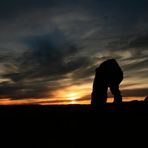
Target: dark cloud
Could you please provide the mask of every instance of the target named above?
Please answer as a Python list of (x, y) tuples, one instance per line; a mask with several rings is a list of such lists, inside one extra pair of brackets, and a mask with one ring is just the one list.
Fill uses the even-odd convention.
[[(145, 69), (146, 74), (148, 70), (147, 67), (148, 63), (148, 59), (146, 59), (138, 62), (135, 61), (134, 63), (126, 65), (124, 69), (132, 71), (136, 71), (134, 72), (138, 71), (142, 71), (140, 72), (144, 73), (143, 69), (144, 70)], [(136, 73), (135, 72), (135, 74), (136, 74)]]
[[(55, 42), (51, 42), (50, 37), (51, 36), (45, 35), (45, 36), (29, 38), (25, 41), (28, 45), (28, 50), (26, 50), (22, 56), (17, 59), (17, 69), (18, 69), (17, 73), (13, 72), (2, 75), (4, 79), (5, 78), (9, 78), (13, 83), (12, 84), (8, 83), (4, 84), (1, 85), (1, 95), (5, 95), (9, 94), (9, 97), (14, 98), (18, 98), (47, 97), (51, 91), (56, 90), (62, 87), (68, 85), (66, 84), (62, 84), (61, 85), (60, 80), (68, 78), (67, 74), (74, 73), (72, 74), (76, 76), (75, 77), (71, 77), (71, 86), (74, 80), (79, 81), (81, 80), (78, 80), (89, 76), (91, 75), (85, 72), (89, 69), (83, 70), (85, 66), (86, 67), (90, 66), (93, 61), (93, 60), (88, 57), (84, 56), (79, 56), (79, 51), (78, 47), (75, 46), (77, 45), (72, 45), (68, 43), (63, 45), (64, 46), (58, 47), (56, 44), (56, 40), (53, 41)], [(57, 38), (62, 38), (59, 36), (57, 36)], [(59, 79), (59, 83), (57, 82)], [(52, 39), (53, 40), (54, 36)]]
[(1, 82), (0, 89), (0, 98), (6, 98), (4, 97), (8, 98), (17, 99), (32, 98), (43, 98), (48, 96), (48, 97), (51, 95), (47, 94), (47, 88), (45, 84), (43, 86), (42, 84), (40, 85), (29, 84), (17, 83), (13, 84), (5, 83), (6, 84), (2, 83)]
[[(11, 61), (12, 63), (13, 59), (14, 61), (17, 56), (17, 52), (16, 54), (13, 50), (1, 49), (0, 50), (0, 63), (9, 63)], [(11, 55), (11, 56), (10, 57), (10, 55)]]
[(122, 92), (123, 96), (128, 97), (143, 97), (147, 96), (148, 93), (146, 92), (148, 91), (147, 88), (138, 88), (140, 89), (136, 88), (138, 89), (134, 89), (122, 90)]
[(129, 47), (138, 48), (142, 48), (140, 47), (145, 48), (147, 48), (148, 46), (148, 34), (142, 36), (140, 36), (135, 39), (129, 43)]
[(35, 10), (33, 9), (38, 9), (42, 8), (51, 7), (55, 5), (55, 2), (53, 0), (47, 1), (49, 0), (40, 1), (42, 0), (21, 0), (23, 1), (16, 0), (12, 1), (8, 0), (2, 0), (1, 2), (0, 9), (0, 13), (1, 11), (0, 16), (2, 17), (0, 17), (1, 19), (5, 19), (18, 16), (21, 14), (26, 13), (28, 11), (32, 11), (32, 9)]
[[(133, 15), (135, 19), (143, 12), (145, 12), (147, 8), (147, 1), (145, 0), (141, 0), (139, 3), (139, 0), (130, 0), (132, 1), (124, 0), (120, 1), (116, 0), (108, 1), (110, 0), (99, 0), (101, 1), (95, 0), (74, 0), (76, 1), (70, 0), (62, 0), (64, 1), (56, 0), (20, 0), (22, 1), (16, 0), (11, 1), (9, 0), (2, 0), (1, 3), (0, 7), (0, 11), (1, 19), (3, 18), (4, 19), (12, 17), (19, 16), (19, 15), (28, 12), (26, 11), (38, 10), (42, 10), (46, 8), (51, 8), (60, 7), (58, 8), (65, 7), (70, 7), (70, 9), (68, 10), (81, 6), (81, 8), (85, 8), (91, 10), (93, 10), (93, 15), (95, 15), (99, 13), (104, 17), (108, 19), (112, 14), (116, 13), (116, 15), (120, 15), (122, 16), (120, 20), (122, 20), (122, 23), (128, 18), (129, 24), (132, 20), (133, 21), (133, 18), (131, 21), (129, 18), (133, 17)], [(113, 17), (112, 20), (114, 20)], [(133, 4), (134, 2), (134, 6)]]
[[(66, 58), (70, 58), (72, 56), (76, 56), (76, 55), (78, 51), (77, 47), (75, 45), (71, 45), (64, 47), (65, 46), (57, 47), (55, 38), (54, 42), (51, 42), (50, 38), (47, 37), (46, 40), (43, 36), (43, 38), (35, 38), (34, 40), (35, 42), (28, 43), (31, 44), (30, 49), (27, 50), (20, 59), (20, 69), (27, 74), (27, 73), (32, 77), (39, 77), (54, 76), (59, 75), (59, 76), (66, 73), (71, 72), (76, 69), (80, 66), (81, 67), (82, 66), (84, 62), (83, 61), (79, 62), (79, 60), (72, 60), (66, 61)], [(52, 40), (54, 37), (53, 35), (53, 37)], [(59, 37), (58, 35), (57, 38)]]

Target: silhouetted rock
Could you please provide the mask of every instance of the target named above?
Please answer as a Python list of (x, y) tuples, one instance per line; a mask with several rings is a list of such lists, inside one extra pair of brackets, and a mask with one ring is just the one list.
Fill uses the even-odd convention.
[(114, 96), (114, 101), (115, 105), (116, 103), (118, 104), (122, 102), (122, 97), (119, 89), (119, 85), (123, 79), (123, 73), (120, 67), (115, 59), (109, 59), (100, 64), (100, 65), (96, 70), (95, 76), (93, 84), (92, 98), (91, 103), (93, 106), (97, 106), (101, 105), (101, 106), (106, 103), (107, 99), (107, 93), (108, 87), (109, 87), (111, 91)]
[(148, 96), (146, 96), (144, 100), (145, 101), (148, 103)]

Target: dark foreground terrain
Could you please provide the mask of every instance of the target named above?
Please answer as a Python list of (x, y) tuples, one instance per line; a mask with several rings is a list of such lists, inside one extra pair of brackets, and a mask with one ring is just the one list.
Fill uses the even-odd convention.
[(69, 119), (73, 120), (86, 119), (86, 120), (90, 118), (109, 117), (119, 116), (122, 117), (127, 117), (132, 116), (130, 117), (148, 115), (148, 102), (144, 101), (132, 101), (130, 102), (123, 102), (122, 104), (118, 105), (111, 103), (107, 103), (106, 105), (102, 106), (93, 107), (90, 105), (43, 105), (8, 105), (0, 106), (0, 119), (21, 120), (39, 119), (40, 120), (61, 120), (65, 119), (69, 120)]
[[(109, 103), (102, 107), (93, 108), (89, 105), (70, 105), (48, 106), (31, 105), (7, 106), (0, 106), (0, 119), (1, 135), (2, 137), (1, 142), (6, 139), (5, 146), (8, 144), (10, 139), (14, 139), (12, 145), (21, 142), (21, 146), (30, 147), (36, 147), (40, 145), (46, 144), (50, 147), (62, 147), (66, 146), (70, 147), (80, 147), (80, 142), (82, 147), (114, 147), (112, 146), (122, 147), (122, 146), (126, 147), (127, 143), (131, 142), (131, 146), (136, 145), (140, 141), (139, 147), (142, 147), (143, 142), (141, 142), (141, 139), (145, 141), (144, 136), (147, 140), (148, 126), (148, 102), (144, 101), (133, 101), (131, 102), (125, 102), (120, 105), (116, 105)], [(132, 141), (133, 137), (135, 139)]]

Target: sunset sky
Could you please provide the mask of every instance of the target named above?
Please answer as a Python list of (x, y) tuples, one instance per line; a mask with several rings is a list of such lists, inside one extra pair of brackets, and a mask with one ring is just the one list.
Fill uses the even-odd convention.
[(44, 105), (49, 104), (89, 104), (95, 70), (99, 65), (103, 61), (110, 58), (115, 58), (120, 65), (124, 73), (124, 79), (120, 86), (125, 102), (134, 99), (143, 100), (148, 94), (148, 10), (148, 0), (1, 0), (0, 5), (0, 104), (40, 104)]

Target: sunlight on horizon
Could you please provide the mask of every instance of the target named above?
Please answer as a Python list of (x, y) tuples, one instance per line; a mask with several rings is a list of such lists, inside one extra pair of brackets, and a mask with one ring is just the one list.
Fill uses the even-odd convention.
[(69, 101), (67, 102), (74, 102), (72, 101), (79, 102), (76, 100), (78, 100), (84, 97), (85, 96), (86, 96), (91, 93), (90, 90), (91, 90), (91, 86), (90, 84), (86, 85), (87, 84), (83, 85), (85, 84), (81, 85), (77, 86), (78, 85), (71, 86), (58, 90), (53, 93), (54, 98), (58, 98), (59, 102), (61, 100)]
[[(62, 105), (79, 104), (84, 104), (89, 105), (91, 101), (91, 86), (90, 84), (84, 85), (85, 84), (81, 85), (77, 85), (66, 87), (62, 89), (55, 91), (50, 97), (42, 98), (28, 98), (20, 99), (22, 98), (17, 99), (7, 98), (0, 99), (0, 105)], [(123, 102), (127, 102), (136, 100), (138, 101), (142, 101), (144, 100), (146, 96), (144, 97), (145, 96), (137, 97), (139, 96), (127, 97), (123, 96)], [(113, 97), (110, 93), (110, 91), (109, 90), (107, 101), (107, 103), (112, 103), (113, 101)]]
[[(85, 100), (79, 100), (75, 99), (71, 100), (62, 100), (58, 102), (57, 103), (57, 99), (44, 98), (38, 99), (33, 98), (31, 99), (14, 100), (11, 100), (11, 98), (7, 98), (5, 99), (0, 99), (0, 105), (65, 105), (76, 104), (80, 104), (84, 105), (82, 104), (89, 105), (91, 100), (90, 98), (89, 98)], [(138, 101), (144, 101), (145, 97), (123, 97), (123, 102)], [(113, 102), (113, 98), (108, 98), (107, 101), (107, 103), (111, 103)]]
[(66, 99), (73, 101), (74, 101), (79, 98), (80, 98), (80, 94), (78, 93), (70, 93), (66, 95), (65, 94)]
[[(89, 82), (89, 84), (85, 85), (87, 84), (79, 85), (75, 85), (63, 88), (59, 90), (54, 91), (52, 94), (49, 94), (50, 97), (42, 98), (22, 98), (24, 99), (18, 98), (20, 99), (6, 98), (0, 99), (0, 105), (62, 105), (79, 104), (90, 104), (91, 100), (91, 92), (92, 86)], [(123, 102), (127, 102), (136, 100), (140, 101), (144, 100), (145, 97), (140, 97), (136, 96), (130, 97), (125, 97), (124, 95), (123, 100)], [(113, 97), (109, 90), (108, 92), (108, 96), (107, 103), (112, 103), (113, 101)]]

